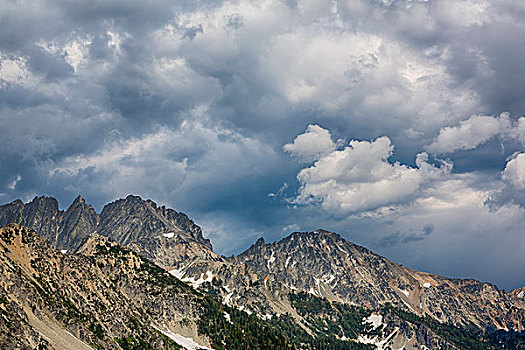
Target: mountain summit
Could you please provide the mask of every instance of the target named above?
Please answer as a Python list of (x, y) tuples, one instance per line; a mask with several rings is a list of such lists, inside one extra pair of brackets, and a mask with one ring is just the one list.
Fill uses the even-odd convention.
[[(178, 279), (192, 286), (195, 292), (210, 295), (227, 307), (264, 320), (289, 336), (298, 349), (320, 349), (321, 344), (333, 344), (326, 349), (348, 348), (349, 340), (354, 346), (349, 348), (406, 349), (436, 348), (465, 349), (475, 348), (492, 349), (497, 347), (483, 347), (486, 339), (518, 349), (525, 341), (512, 338), (525, 330), (525, 292), (521, 288), (508, 293), (491, 284), (469, 279), (453, 279), (413, 270), (390, 261), (361, 246), (348, 242), (338, 234), (321, 229), (311, 232), (295, 232), (276, 242), (266, 243), (262, 237), (240, 255), (227, 258), (213, 252), (211, 243), (203, 237), (201, 229), (187, 215), (132, 195), (105, 205), (99, 215), (79, 195), (66, 211), (61, 211), (55, 198), (37, 197), (25, 205), (20, 199), (0, 207), (0, 226), (15, 222), (31, 227), (67, 256), (97, 256), (102, 248), (117, 253), (123, 250), (128, 254), (133, 251), (150, 260)], [(114, 274), (125, 273), (134, 262), (127, 256), (125, 262)], [(11, 253), (25, 269), (32, 266), (23, 255)], [(8, 226), (7, 232), (20, 231), (20, 227)], [(8, 247), (6, 251), (16, 252), (20, 249)]]
[(104, 206), (100, 214), (96, 213), (92, 206), (87, 204), (81, 196), (77, 197), (66, 211), (59, 210), (58, 200), (51, 197), (36, 197), (25, 205), (20, 199), (0, 207), (0, 226), (16, 223), (33, 228), (60, 250), (72, 253), (92, 234), (96, 232), (117, 242), (131, 247), (153, 261), (166, 268), (176, 268), (182, 260), (186, 261), (201, 257), (212, 260), (221, 258), (213, 252), (211, 242), (204, 238), (200, 227), (190, 220), (187, 215), (165, 207), (158, 207), (152, 200), (145, 200), (138, 196), (130, 195), (125, 198), (117, 200)]
[(344, 240), (340, 235), (323, 230), (311, 232), (295, 232), (277, 242), (266, 244), (260, 240), (237, 257), (224, 262), (204, 264), (198, 267), (194, 264), (175, 272), (185, 280), (191, 282), (203, 275), (212, 275), (223, 281), (223, 295), (225, 303), (236, 305), (242, 308), (259, 310), (263, 314), (274, 314), (290, 312), (290, 306), (287, 297), (289, 293), (305, 292), (313, 296), (339, 302), (371, 308), (392, 305), (420, 316), (427, 316), (439, 321), (462, 326), (474, 325), (481, 328), (490, 327), (507, 330), (512, 329), (521, 331), (525, 329), (525, 311), (513, 296), (499, 289), (494, 285), (470, 279), (450, 279), (437, 275), (416, 271), (390, 261), (363, 247)]

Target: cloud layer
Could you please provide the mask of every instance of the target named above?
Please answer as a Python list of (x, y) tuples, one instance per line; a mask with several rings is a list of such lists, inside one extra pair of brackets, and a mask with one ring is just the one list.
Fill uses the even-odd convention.
[[(476, 277), (509, 286), (524, 285), (520, 248), (523, 234), (523, 160), (525, 137), (524, 67), (521, 63), (525, 48), (515, 40), (525, 36), (525, 4), (508, 0), (429, 0), (345, 0), (323, 1), (301, 0), (172, 1), (159, 0), (147, 2), (111, 0), (82, 3), (43, 0), (15, 2), (0, 0), (0, 202), (7, 202), (17, 198), (29, 199), (37, 194), (55, 195), (65, 205), (81, 192), (96, 207), (132, 192), (184, 211), (202, 225), (221, 253), (230, 254), (244, 250), (258, 234), (276, 240), (292, 230), (331, 229), (415, 268), (425, 268), (433, 272)], [(497, 246), (499, 255), (491, 262), (503, 271), (498, 275), (480, 255)], [(472, 264), (450, 264), (461, 255)]]

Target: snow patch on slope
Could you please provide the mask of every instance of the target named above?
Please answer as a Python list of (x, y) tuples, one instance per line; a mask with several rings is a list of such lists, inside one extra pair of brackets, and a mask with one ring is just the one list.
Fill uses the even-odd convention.
[(191, 262), (191, 263), (185, 266), (183, 266), (178, 269), (174, 269), (169, 271), (169, 273), (181, 280), (184, 276), (186, 272), (184, 271), (191, 267), (194, 263), (195, 262)]
[(166, 232), (168, 233), (163, 233), (162, 235), (167, 238), (173, 238), (175, 234), (175, 232)]
[(173, 269), (168, 272), (177, 278), (181, 280), (184, 276), (185, 272), (184, 273), (183, 269)]
[[(198, 289), (202, 283), (206, 282), (210, 282), (212, 281), (214, 276), (212, 272), (213, 271), (207, 271), (205, 274), (201, 272), (201, 276), (197, 279), (193, 277), (189, 277), (183, 278), (181, 280), (188, 283), (192, 285), (193, 288)], [(203, 276), (206, 275), (206, 277)]]
[(383, 325), (384, 325), (382, 315), (372, 313), (369, 317), (365, 318), (363, 318), (363, 324), (371, 324), (373, 329), (374, 330), (375, 330)]
[(269, 258), (267, 262), (267, 266), (268, 270), (270, 270), (270, 266), (272, 262), (273, 263), (276, 259), (275, 258), (275, 254), (273, 250), (270, 258)]
[(385, 339), (381, 340), (380, 340), (379, 336), (370, 337), (367, 335), (359, 335), (357, 341), (359, 343), (375, 345), (377, 350), (384, 350), (389, 349), (391, 348), (387, 346), (388, 343), (399, 330), (399, 329), (397, 326)]
[(267, 314), (261, 315), (257, 314), (257, 316), (262, 320), (266, 320), (264, 321), (271, 320), (273, 316), (273, 315), (268, 313)]
[(206, 350), (213, 350), (213, 349), (199, 344), (195, 342), (192, 338), (188, 338), (176, 333), (174, 333), (170, 331), (169, 330), (165, 331), (155, 326), (152, 327), (154, 328), (160, 332), (174, 341), (185, 349), (188, 350), (197, 350), (201, 349)]
[(223, 304), (230, 306), (231, 301), (234, 291), (231, 291), (230, 293), (226, 295), (223, 301)]
[(287, 268), (290, 260), (291, 260), (291, 256), (289, 256), (286, 261), (285, 264), (285, 268)]

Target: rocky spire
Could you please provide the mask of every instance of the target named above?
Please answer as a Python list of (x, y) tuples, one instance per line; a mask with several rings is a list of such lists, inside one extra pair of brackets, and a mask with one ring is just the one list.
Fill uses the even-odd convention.
[(75, 251), (86, 238), (96, 230), (98, 222), (98, 216), (92, 206), (87, 204), (84, 198), (79, 194), (64, 214), (60, 226), (59, 235), (56, 244), (57, 248), (62, 250)]

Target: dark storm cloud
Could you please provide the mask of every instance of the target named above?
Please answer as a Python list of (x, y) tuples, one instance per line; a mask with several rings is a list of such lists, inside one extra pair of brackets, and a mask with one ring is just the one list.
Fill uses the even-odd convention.
[(412, 242), (415, 242), (423, 240), (434, 231), (434, 224), (426, 224), (420, 232), (414, 233), (415, 232), (405, 233), (401, 233), (399, 230), (383, 238), (376, 244), (380, 247), (395, 246), (395, 245), (404, 244)]
[[(277, 239), (293, 230), (330, 229), (417, 268), (458, 275), (470, 275), (465, 266), (450, 267), (448, 260), (410, 253), (432, 249), (442, 253), (452, 239), (461, 249), (479, 243), (479, 252), (494, 244), (506, 256), (513, 256), (523, 239), (520, 171), (525, 134), (506, 130), (492, 134), (480, 126), (473, 134), (458, 127), (474, 113), (494, 118), (508, 110), (513, 130), (518, 128), (518, 118), (524, 114), (525, 68), (520, 63), (525, 51), (524, 5), (515, 1), (357, 1), (181, 1), (36, 1), (0, 2), (0, 200), (28, 199), (37, 194), (55, 195), (65, 207), (79, 192), (97, 207), (132, 192), (187, 212), (202, 225), (222, 253), (239, 252), (261, 234), (268, 240)], [(391, 206), (377, 211), (329, 212), (320, 207), (293, 202), (303, 190), (295, 175), (312, 165), (298, 162), (282, 150), (310, 125), (322, 125), (340, 150), (352, 140), (373, 141), (384, 135), (392, 141), (392, 156), (374, 163), (393, 178), (397, 168), (405, 177), (417, 172), (420, 183), (408, 196), (378, 197), (375, 208), (389, 202)], [(471, 268), (476, 278), (493, 278), (495, 273), (474, 253), (479, 269)], [(497, 282), (511, 286), (519, 268), (510, 268)], [(455, 165), (453, 171), (437, 174), (435, 168), (442, 158)], [(500, 258), (495, 264), (524, 266), (525, 261)], [(354, 189), (357, 179), (336, 171)], [(447, 127), (454, 128), (448, 138), (440, 140), (438, 136)], [(325, 168), (317, 167), (329, 180), (335, 176)], [(460, 217), (478, 215), (481, 224)], [(345, 207), (365, 208), (357, 204)]]
[(35, 73), (44, 77), (47, 82), (54, 82), (71, 77), (74, 72), (71, 66), (60, 56), (50, 54), (41, 47), (32, 47), (28, 53), (29, 55), (29, 59), (27, 63), (29, 69)]

